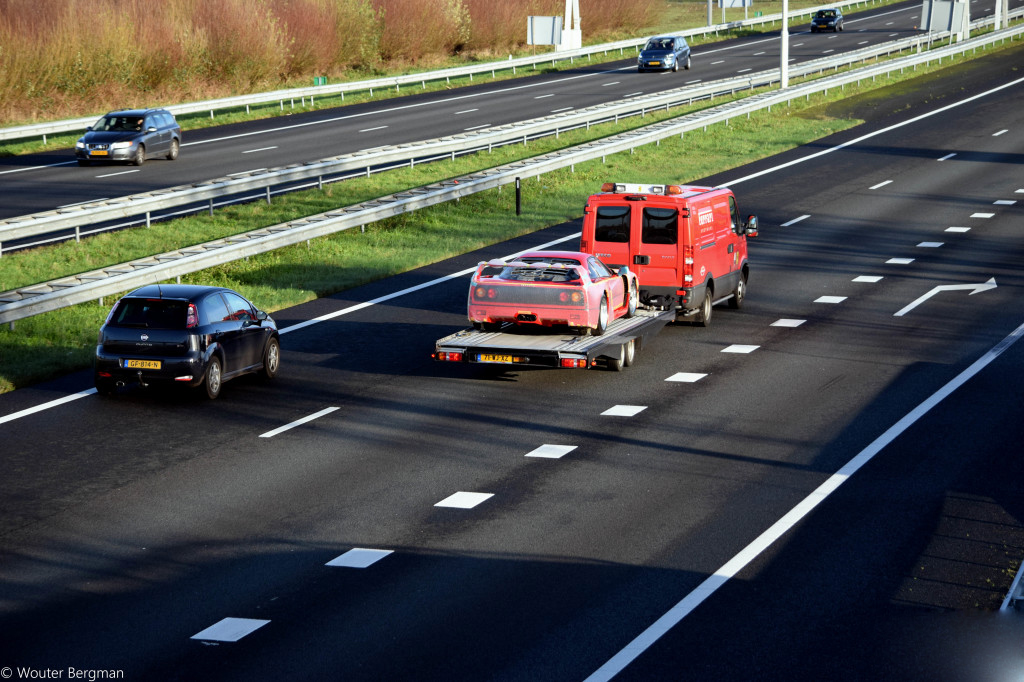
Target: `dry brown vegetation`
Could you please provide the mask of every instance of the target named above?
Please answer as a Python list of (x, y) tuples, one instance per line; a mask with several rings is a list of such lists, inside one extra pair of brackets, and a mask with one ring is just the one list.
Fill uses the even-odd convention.
[[(0, 0), (0, 123), (6, 124), (103, 111), (113, 107), (161, 104), (269, 89), (317, 75), (340, 78), (407, 66), (432, 66), (458, 55), (468, 58), (496, 55), (521, 49), (525, 43), (527, 15), (560, 15), (565, 9), (563, 0), (250, 0)], [(593, 40), (636, 30), (650, 23), (659, 4), (656, 0), (586, 0), (584, 39)]]

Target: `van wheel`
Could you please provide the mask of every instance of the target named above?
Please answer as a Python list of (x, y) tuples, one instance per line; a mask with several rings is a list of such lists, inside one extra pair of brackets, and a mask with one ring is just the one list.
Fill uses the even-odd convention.
[(638, 298), (639, 296), (637, 287), (631, 287), (627, 285), (627, 309), (625, 315), (626, 318), (631, 318), (635, 316), (638, 305)]
[(700, 326), (709, 327), (711, 322), (713, 306), (712, 296), (712, 292), (710, 288), (705, 289), (705, 295), (700, 307), (699, 310), (696, 321)]
[(733, 309), (740, 309), (742, 306), (745, 298), (746, 286), (745, 278), (741, 277), (738, 282), (732, 297), (729, 300), (729, 307)]
[(609, 318), (607, 295), (603, 295), (601, 301), (599, 310), (597, 327), (592, 329), (592, 334), (595, 336), (601, 336), (606, 332)]

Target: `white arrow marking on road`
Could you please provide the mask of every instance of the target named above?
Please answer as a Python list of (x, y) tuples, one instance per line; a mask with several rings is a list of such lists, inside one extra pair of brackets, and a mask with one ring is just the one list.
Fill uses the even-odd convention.
[(971, 295), (996, 288), (997, 284), (994, 278), (990, 278), (986, 283), (954, 285), (944, 285), (936, 287), (932, 290), (914, 301), (893, 315), (896, 316), (902, 316), (931, 297), (943, 291), (967, 290), (971, 290)]

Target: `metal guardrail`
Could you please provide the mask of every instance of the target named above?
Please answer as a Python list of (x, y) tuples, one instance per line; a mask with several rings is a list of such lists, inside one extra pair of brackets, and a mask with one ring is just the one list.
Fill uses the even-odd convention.
[[(3, 252), (3, 243), (61, 230), (75, 229), (77, 239), (81, 227), (145, 214), (147, 225), (153, 212), (205, 202), (218, 198), (314, 179), (320, 184), (328, 177), (388, 164), (414, 164), (417, 159), (436, 158), (449, 154), (463, 154), (592, 125), (633, 115), (644, 115), (647, 111), (768, 85), (779, 80), (778, 68), (746, 76), (681, 87), (653, 95), (550, 115), (533, 120), (462, 133), (453, 136), (401, 145), (375, 148), (315, 161), (213, 179), (198, 183), (76, 205), (8, 219), (0, 220), (0, 256)], [(795, 77), (834, 69), (905, 50), (921, 50), (928, 38), (922, 35), (901, 39), (790, 66), (790, 74)]]
[(639, 129), (538, 157), (363, 203), (195, 246), (25, 288), (0, 295), (0, 324), (116, 294), (150, 283), (172, 278), (348, 229), (406, 212), (416, 210), (515, 182), (519, 178), (528, 178), (634, 148), (692, 130), (830, 89), (961, 53), (1024, 34), (1024, 24), (927, 53), (900, 58), (886, 63), (830, 76), (786, 89), (762, 93), (701, 112), (696, 112)]
[[(210, 111), (211, 117), (217, 109), (233, 109), (276, 102), (284, 109), (284, 102), (297, 99), (343, 95), (348, 93), (386, 89), (418, 84), (424, 87), (426, 82), (484, 74), (510, 70), (515, 74), (519, 68), (536, 68), (537, 64), (575, 59), (618, 50), (637, 49), (647, 41), (646, 37), (614, 42), (572, 50), (552, 52), (539, 55), (440, 70), (354, 82), (289, 89), (182, 104), (172, 105), (164, 107), (176, 115)], [(0, 142), (41, 136), (45, 142), (46, 135), (79, 131), (94, 123), (103, 112), (90, 116), (0, 129)], [(777, 22), (783, 18), (780, 13), (771, 15), (674, 32), (688, 38)], [(827, 7), (845, 7), (879, 4), (878, 0), (844, 0), (838, 3), (788, 12), (790, 19), (798, 18)]]

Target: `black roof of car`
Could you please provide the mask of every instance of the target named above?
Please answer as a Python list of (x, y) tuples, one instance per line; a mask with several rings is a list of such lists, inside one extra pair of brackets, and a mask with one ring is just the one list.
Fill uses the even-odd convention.
[(161, 298), (191, 300), (203, 297), (208, 294), (219, 291), (232, 291), (224, 287), (205, 285), (165, 284), (154, 284), (144, 286), (129, 293), (124, 297), (139, 298)]

